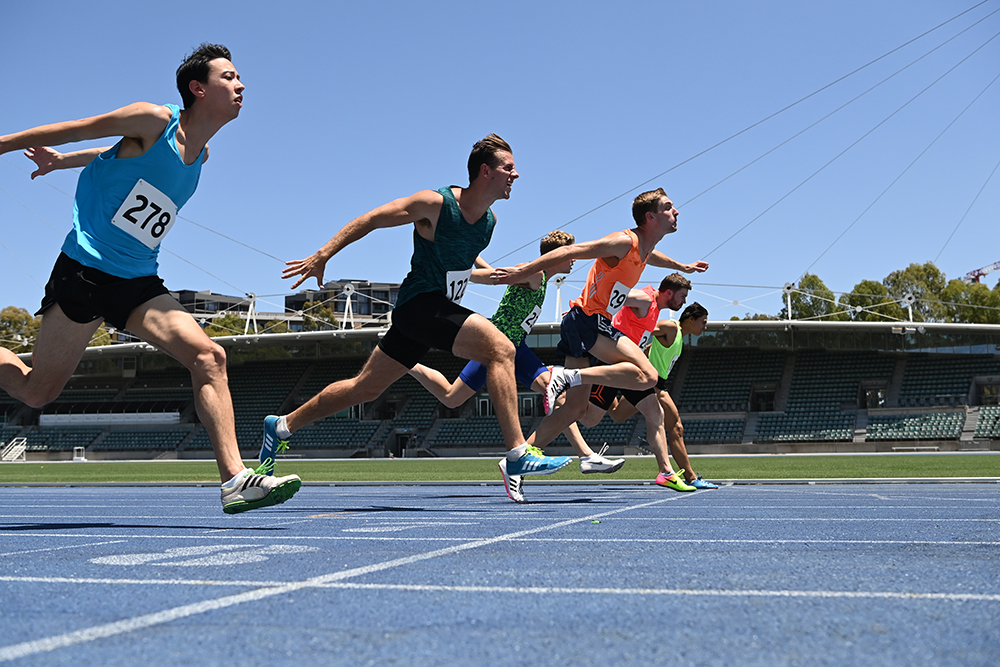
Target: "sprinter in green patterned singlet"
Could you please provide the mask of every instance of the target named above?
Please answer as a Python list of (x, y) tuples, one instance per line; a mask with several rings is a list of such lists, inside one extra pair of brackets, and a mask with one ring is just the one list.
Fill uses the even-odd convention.
[[(539, 393), (544, 392), (549, 380), (549, 369), (523, 341), (539, 318), (544, 301), (548, 276), (543, 271), (529, 276), (522, 282), (508, 286), (491, 321), (515, 346), (515, 374), (519, 382)], [(480, 363), (471, 360), (453, 383), (437, 370), (418, 364), (409, 373), (449, 408), (458, 408), (478, 392), (487, 383), (487, 368)], [(581, 471), (585, 473), (614, 473), (624, 464), (624, 459), (610, 460), (594, 452), (586, 443), (574, 422), (568, 429), (576, 433), (566, 435), (580, 457)], [(540, 244), (541, 255), (564, 245), (572, 244), (575, 239), (570, 233), (556, 230), (543, 237)], [(521, 479), (507, 474), (506, 458), (499, 462), (508, 495), (517, 503), (524, 499), (520, 489)], [(570, 273), (574, 261), (568, 260), (551, 268), (552, 275)], [(492, 269), (478, 269), (473, 273), (488, 278)]]

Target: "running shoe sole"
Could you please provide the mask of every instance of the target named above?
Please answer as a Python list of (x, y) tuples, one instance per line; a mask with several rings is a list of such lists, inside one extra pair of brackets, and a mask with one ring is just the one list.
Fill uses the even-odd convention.
[(584, 470), (581, 465), (581, 474), (591, 474), (598, 473), (611, 474), (616, 472), (624, 466), (625, 461), (623, 460), (615, 464), (610, 467), (603, 469), (590, 469)]
[(235, 514), (265, 507), (273, 506), (285, 502), (297, 493), (301, 487), (301, 479), (292, 479), (275, 487), (264, 497), (254, 501), (248, 501), (242, 500), (231, 502), (223, 507), (223, 511), (228, 514)]

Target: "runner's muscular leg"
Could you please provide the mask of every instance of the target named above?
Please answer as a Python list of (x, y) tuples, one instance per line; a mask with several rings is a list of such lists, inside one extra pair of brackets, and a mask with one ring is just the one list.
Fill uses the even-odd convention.
[[(536, 430), (530, 434), (527, 440), (528, 444), (541, 448), (546, 446), (573, 423), (585, 417), (589, 405), (590, 385), (585, 383), (580, 385), (570, 387), (564, 392), (565, 400), (557, 403), (550, 413), (541, 422)], [(585, 356), (580, 358), (565, 357), (565, 368), (588, 369), (590, 364), (589, 357)]]
[(657, 460), (659, 472), (666, 473), (671, 470), (669, 455), (664, 427), (664, 416), (663, 409), (655, 393), (641, 399), (636, 407), (645, 419), (647, 434), (647, 438)]
[(637, 345), (624, 335), (616, 341), (606, 336), (599, 335), (593, 347), (589, 350), (590, 354), (607, 364), (591, 367), (581, 372), (581, 381), (586, 384), (600, 384), (621, 389), (641, 390), (654, 387), (658, 379), (658, 373)]
[[(587, 443), (575, 421), (562, 431), (562, 432), (579, 457), (586, 457), (594, 453)], [(550, 378), (550, 373), (546, 371), (536, 377), (530, 388), (541, 395), (545, 392)], [(560, 396), (561, 400), (557, 400), (557, 407), (560, 403), (565, 401), (565, 397)], [(595, 405), (588, 407), (587, 417), (590, 415), (590, 408), (597, 409)], [(599, 423), (601, 417), (600, 416), (596, 419)], [(584, 419), (584, 425), (589, 426)]]
[(486, 318), (477, 314), (471, 314), (465, 321), (455, 339), (452, 351), (456, 356), (480, 362), (487, 368), (487, 387), (508, 450), (519, 446), (525, 442), (517, 412), (517, 388), (514, 370), (515, 348), (509, 339), (505, 336)]
[(387, 355), (381, 348), (376, 347), (357, 376), (330, 384), (304, 404), (286, 416), (286, 426), (292, 433), (311, 423), (360, 403), (374, 401), (397, 380), (407, 374), (408, 370), (405, 366)]
[(408, 371), (422, 386), (448, 408), (458, 408), (476, 393), (473, 389), (466, 384), (460, 377), (450, 384), (444, 375), (435, 369), (418, 364)]
[(28, 367), (12, 351), (0, 347), (0, 387), (12, 397), (34, 408), (43, 406), (56, 398), (75, 371), (84, 352), (94, 333), (101, 325), (101, 319), (88, 323), (82, 324), (70, 320), (57, 303), (46, 309), (37, 335), (32, 355), (32, 366)]
[(678, 411), (667, 391), (658, 391), (657, 396), (664, 413), (664, 425), (665, 431), (669, 436), (669, 450), (679, 468), (684, 469), (684, 479), (689, 482), (695, 479), (697, 475), (693, 470), (687, 454), (683, 436), (683, 427)]
[(235, 421), (227, 374), (225, 350), (210, 338), (187, 311), (171, 296), (164, 294), (147, 301), (131, 312), (127, 324), (127, 329), (143, 340), (160, 348), (184, 365), (191, 373), (196, 411), (210, 438), (222, 480), (227, 481), (244, 469), (235, 432)]

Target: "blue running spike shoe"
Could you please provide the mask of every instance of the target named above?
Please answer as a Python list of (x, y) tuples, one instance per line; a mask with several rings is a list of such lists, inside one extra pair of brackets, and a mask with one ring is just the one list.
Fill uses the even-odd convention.
[(517, 476), (533, 474), (552, 474), (569, 464), (573, 460), (569, 457), (548, 457), (539, 449), (529, 445), (524, 455), (515, 461), (507, 461), (506, 472), (508, 476)]
[(264, 430), (263, 441), (259, 456), (260, 469), (263, 474), (269, 475), (273, 475), (276, 455), (288, 449), (288, 441), (280, 440), (277, 435), (276, 431), (276, 427), (279, 417), (272, 415), (265, 417), (264, 423)]
[(697, 489), (715, 489), (719, 488), (718, 485), (703, 479), (700, 475), (693, 480), (687, 483), (687, 484), (696, 488)]
[(505, 458), (499, 461), (498, 465), (502, 474), (505, 487), (507, 494), (514, 502), (521, 503), (525, 502), (522, 490), (522, 477), (515, 475), (508, 475), (507, 470), (507, 459)]

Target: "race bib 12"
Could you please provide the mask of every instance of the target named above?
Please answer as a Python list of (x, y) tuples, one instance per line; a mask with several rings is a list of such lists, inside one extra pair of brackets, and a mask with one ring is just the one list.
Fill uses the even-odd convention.
[(448, 271), (446, 275), (446, 280), (447, 298), (456, 304), (460, 304), (466, 290), (468, 284), (471, 278), (472, 268), (464, 271)]

